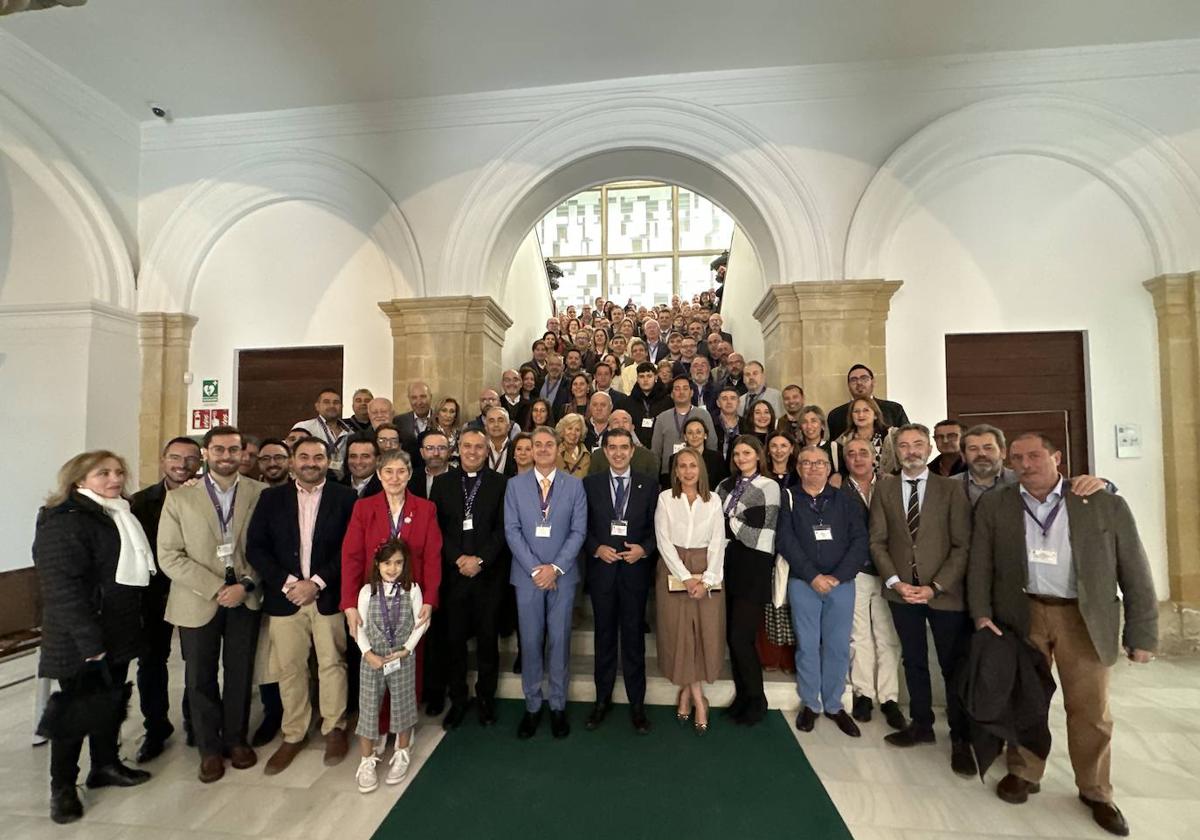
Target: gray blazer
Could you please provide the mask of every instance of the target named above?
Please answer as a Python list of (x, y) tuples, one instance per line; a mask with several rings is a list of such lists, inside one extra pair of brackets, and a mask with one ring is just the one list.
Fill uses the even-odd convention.
[[(1122, 646), (1153, 651), (1158, 641), (1158, 603), (1151, 572), (1131, 511), (1122, 497), (1104, 492), (1082, 497), (1068, 492), (1064, 498), (1069, 527), (1072, 559), (1075, 566), (1080, 611), (1100, 660), (1110, 666), (1117, 661)], [(1028, 636), (1030, 620), (1029, 598), (1024, 591), (1028, 581), (1028, 561), (1023, 510), (1018, 485), (1013, 484), (983, 495), (976, 508), (968, 572), (969, 609), (973, 618), (986, 617)], [(1122, 594), (1124, 602), (1125, 625), (1121, 633)]]
[[(966, 609), (963, 589), (971, 534), (971, 507), (957, 480), (930, 474), (920, 515), (920, 523), (915, 544), (909, 532), (903, 501), (901, 476), (884, 476), (878, 479), (871, 501), (870, 516), (870, 555), (884, 583), (895, 574), (903, 582), (912, 584), (911, 566), (915, 554), (918, 574), (922, 585), (932, 586), (936, 582), (944, 594), (929, 600), (932, 609), (959, 611)], [(884, 588), (884, 595), (887, 600), (902, 602), (900, 595), (890, 588)]]
[[(658, 459), (660, 475), (668, 472), (675, 444), (683, 442), (673, 416), (675, 409), (673, 405), (669, 409), (658, 414), (655, 419), (652, 436), (651, 451)], [(692, 406), (683, 424), (693, 419), (698, 419), (703, 422), (707, 430), (706, 448), (716, 450), (716, 435), (711, 415), (704, 407)]]

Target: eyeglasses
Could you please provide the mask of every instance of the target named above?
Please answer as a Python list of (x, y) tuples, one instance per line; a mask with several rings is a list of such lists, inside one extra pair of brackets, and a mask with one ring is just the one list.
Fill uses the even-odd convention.
[(260, 463), (285, 463), (289, 460), (289, 456), (285, 455), (261, 455), (256, 459)]
[(423, 451), (432, 452), (447, 452), (449, 449), (448, 445), (425, 445), (422, 447)]
[(804, 469), (819, 469), (829, 466), (829, 462), (824, 460), (801, 460), (798, 465)]

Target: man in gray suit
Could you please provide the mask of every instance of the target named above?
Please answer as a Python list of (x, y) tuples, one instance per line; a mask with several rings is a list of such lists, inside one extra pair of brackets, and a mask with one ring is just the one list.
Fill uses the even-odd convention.
[[(1025, 433), (1011, 442), (1010, 461), (1020, 482), (984, 495), (977, 506), (968, 575), (969, 607), (977, 628), (1018, 633), (1056, 665), (1067, 709), (1068, 749), (1080, 798), (1091, 810), (1097, 823), (1112, 834), (1127, 836), (1129, 827), (1114, 802), (1110, 777), (1112, 720), (1108, 707), (1108, 677), (1123, 648), (1130, 661), (1147, 663), (1157, 645), (1157, 599), (1149, 566), (1130, 509), (1121, 497), (1103, 492), (1084, 498), (1070, 492), (1058, 469), (1062, 455), (1045, 434)], [(1039, 789), (1046, 762), (1024, 748), (1009, 746), (1008, 773), (997, 786), (997, 795), (1006, 802), (1020, 804)], [(1121, 629), (1122, 603), (1126, 621)]]
[(661, 474), (665, 475), (669, 468), (671, 456), (684, 447), (683, 429), (689, 419), (696, 418), (703, 422), (708, 433), (706, 446), (710, 449), (715, 449), (716, 436), (711, 415), (703, 406), (693, 406), (692, 401), (692, 387), (690, 379), (685, 376), (676, 376), (672, 383), (671, 395), (673, 403), (672, 408), (658, 414), (654, 421), (651, 450), (658, 459)]
[(431, 405), (432, 401), (431, 389), (428, 384), (422, 381), (414, 381), (408, 386), (407, 395), (411, 410), (393, 418), (392, 422), (399, 429), (402, 446), (415, 444), (419, 435), (428, 429), (434, 421)]

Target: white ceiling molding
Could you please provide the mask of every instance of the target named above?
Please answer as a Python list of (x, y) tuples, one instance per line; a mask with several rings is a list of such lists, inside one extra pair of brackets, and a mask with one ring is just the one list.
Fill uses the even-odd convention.
[(951, 90), (997, 90), (1073, 82), (1200, 73), (1200, 39), (1139, 44), (1016, 51), (916, 59), (703, 72), (389, 101), (234, 114), (141, 123), (141, 142), (144, 151), (304, 140), (315, 138), (491, 124), (524, 123), (546, 118), (583, 103), (634, 93), (659, 94), (716, 107)]
[(923, 193), (967, 164), (1002, 155), (1032, 155), (1057, 159), (1085, 170), (1114, 190), (1138, 219), (1154, 257), (1157, 273), (1193, 271), (1200, 266), (1200, 178), (1166, 138), (1135, 120), (1108, 107), (1079, 98), (1044, 94), (1026, 94), (993, 98), (966, 106), (933, 122), (902, 144), (881, 167), (863, 194), (849, 227), (844, 263), (846, 278), (887, 277), (887, 261), (894, 235), (910, 209), (919, 203)]
[(140, 143), (138, 121), (86, 83), (51, 61), (5, 30), (0, 29), (0, 83), (6, 93), (23, 90), (57, 102), (69, 110), (83, 116), (87, 121), (135, 147)]
[(288, 201), (308, 201), (334, 212), (363, 232), (379, 247), (388, 264), (395, 297), (424, 296), (425, 281), (417, 243), (403, 214), (385, 189), (365, 172), (332, 154), (296, 149), (253, 156), (223, 171), (194, 187), (169, 217), (150, 248), (139, 278), (138, 311), (189, 312), (200, 268), (215, 244), (233, 224), (258, 209)]
[(132, 263), (124, 241), (104, 202), (83, 173), (70, 162), (70, 158), (53, 137), (12, 100), (0, 93), (0, 154), (10, 158), (39, 186), (80, 239), (88, 260), (87, 275), (91, 278), (93, 298), (121, 308), (133, 309), (136, 299)]
[[(752, 242), (768, 284), (829, 277), (831, 261), (815, 203), (806, 186), (777, 148), (746, 124), (728, 114), (693, 103), (639, 94), (629, 94), (566, 111), (535, 125), (484, 169), (468, 192), (452, 225), (437, 281), (440, 294), (490, 294), (502, 301), (508, 270), (518, 246), (540, 216), (570, 194), (600, 182), (634, 176), (665, 177), (639, 161), (640, 172), (620, 168), (619, 152), (632, 156), (649, 151), (668, 155), (675, 164), (683, 164), (682, 178), (674, 164), (668, 178), (687, 185), (710, 184), (704, 194), (732, 214)], [(605, 155), (612, 155), (612, 167), (597, 169), (586, 164)]]

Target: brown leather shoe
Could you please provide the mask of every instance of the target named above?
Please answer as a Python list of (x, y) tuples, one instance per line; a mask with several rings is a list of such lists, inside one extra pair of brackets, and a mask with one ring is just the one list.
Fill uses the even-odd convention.
[(996, 790), (997, 796), (1004, 801), (1011, 804), (1021, 804), (1026, 802), (1030, 794), (1034, 794), (1040, 792), (1040, 784), (1028, 781), (1012, 774), (1007, 774), (998, 784)]
[(304, 748), (306, 741), (302, 741), (294, 743), (283, 741), (273, 755), (267, 760), (264, 771), (265, 775), (275, 775), (287, 769), (295, 758)]
[(1079, 799), (1092, 810), (1093, 818), (1098, 825), (1109, 833), (1119, 836), (1128, 836), (1130, 831), (1128, 824), (1117, 806), (1113, 803), (1092, 800), (1080, 794)]
[(257, 762), (257, 756), (254, 750), (246, 744), (240, 744), (230, 749), (230, 758), (232, 767), (239, 770), (253, 767)]
[(202, 756), (198, 777), (202, 783), (211, 783), (221, 779), (224, 775), (225, 771), (224, 758), (220, 755)]
[(325, 736), (325, 749), (323, 762), (325, 766), (333, 766), (339, 764), (345, 757), (348, 751), (348, 743), (345, 729), (334, 729)]

